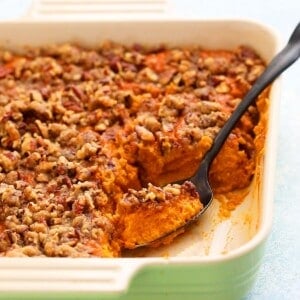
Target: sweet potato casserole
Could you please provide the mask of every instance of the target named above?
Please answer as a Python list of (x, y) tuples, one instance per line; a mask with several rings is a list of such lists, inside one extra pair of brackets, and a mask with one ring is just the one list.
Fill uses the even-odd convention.
[[(211, 146), (216, 135), (233, 110), (264, 68), (264, 64), (254, 51), (246, 47), (240, 47), (231, 51), (207, 50), (197, 47), (180, 48), (127, 46), (107, 42), (94, 49), (87, 49), (69, 44), (27, 49), (23, 54), (12, 53), (6, 50), (0, 52), (0, 256), (20, 256), (119, 257), (123, 248), (129, 248), (160, 236), (196, 214), (202, 208), (193, 185), (187, 182), (182, 185), (168, 184), (193, 175), (200, 160)], [(259, 110), (253, 105), (244, 116), (230, 136), (212, 165), (210, 179), (215, 193), (226, 193), (249, 186), (255, 168), (255, 128), (259, 120)]]

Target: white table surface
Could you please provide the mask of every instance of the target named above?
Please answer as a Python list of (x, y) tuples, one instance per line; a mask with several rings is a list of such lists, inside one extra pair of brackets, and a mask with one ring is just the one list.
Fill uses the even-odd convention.
[[(274, 221), (272, 231), (268, 241), (265, 256), (255, 286), (245, 300), (296, 300), (300, 298), (300, 179), (300, 61), (283, 75), (283, 90), (280, 111), (280, 120), (279, 143), (277, 158)], [(300, 20), (300, 0), (257, 0), (247, 1), (229, 0), (225, 1), (219, 0), (170, 0), (170, 10), (174, 14), (204, 18), (227, 18), (231, 17), (250, 18), (268, 24), (276, 29), (282, 37), (285, 42), (293, 28)], [(0, 0), (0, 19), (11, 19), (19, 17), (29, 8), (30, 0)]]

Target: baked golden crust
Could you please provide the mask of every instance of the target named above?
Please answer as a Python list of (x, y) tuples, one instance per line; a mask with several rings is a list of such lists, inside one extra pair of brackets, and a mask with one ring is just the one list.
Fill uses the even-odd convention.
[[(20, 55), (3, 50), (0, 54), (0, 256), (97, 256), (104, 257), (119, 256), (123, 247), (131, 248), (136, 244), (146, 242), (170, 230), (174, 222), (179, 225), (202, 209), (193, 189), (179, 188), (180, 193), (161, 201), (139, 202), (138, 206), (126, 205), (129, 195), (148, 194), (151, 189), (161, 190), (148, 183), (160, 186), (188, 177), (193, 174), (202, 158), (211, 146), (216, 135), (240, 100), (264, 68), (262, 60), (250, 48), (240, 47), (232, 51), (210, 51), (197, 48), (146, 48), (139, 45), (128, 47), (111, 43), (106, 43), (96, 49), (84, 49), (75, 45), (63, 45), (29, 49), (25, 54)], [(255, 167), (254, 129), (259, 117), (257, 109), (254, 105), (248, 111), (234, 130), (214, 162), (209, 176), (215, 192), (222, 193), (249, 186)], [(134, 226), (140, 220), (148, 229), (160, 220), (164, 222), (155, 230), (143, 232), (143, 227)]]

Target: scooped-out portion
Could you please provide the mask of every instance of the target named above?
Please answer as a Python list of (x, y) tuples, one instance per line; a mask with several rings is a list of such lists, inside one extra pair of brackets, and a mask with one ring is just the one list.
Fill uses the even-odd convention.
[[(180, 186), (172, 183), (189, 177), (194, 174), (202, 158), (210, 148), (216, 135), (237, 105), (264, 69), (264, 62), (252, 49), (242, 46), (232, 50), (207, 50), (200, 47), (170, 47), (162, 46), (148, 47), (137, 44), (130, 46), (107, 42), (91, 50), (72, 44), (56, 45), (26, 49), (22, 54), (0, 49), (0, 256), (121, 257), (123, 249), (150, 242), (180, 226), (201, 211), (202, 205), (192, 184), (187, 182)], [(255, 144), (256, 129), (260, 119), (260, 109), (254, 105), (246, 113), (231, 134), (213, 163), (210, 172), (210, 181), (214, 192), (220, 194), (235, 191), (249, 186), (254, 172), (257, 152)], [(177, 233), (164, 241), (170, 243)]]
[(147, 245), (163, 237), (172, 233), (176, 229), (184, 225), (189, 220), (196, 216), (200, 212), (203, 207), (199, 199), (199, 196), (193, 184), (186, 181), (183, 185), (170, 184), (162, 188), (156, 187), (149, 183), (148, 188), (144, 188), (138, 191), (130, 189), (124, 196), (117, 206), (117, 214), (120, 216), (118, 224), (120, 232), (120, 238), (123, 243), (124, 248), (130, 249), (142, 245)]

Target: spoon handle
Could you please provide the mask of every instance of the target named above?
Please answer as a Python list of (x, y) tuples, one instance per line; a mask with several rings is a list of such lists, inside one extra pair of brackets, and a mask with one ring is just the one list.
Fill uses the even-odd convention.
[(246, 111), (250, 105), (254, 102), (261, 92), (277, 77), (286, 69), (298, 59), (300, 55), (300, 24), (299, 22), (291, 36), (288, 43), (273, 59), (261, 75), (257, 80), (227, 121), (221, 129), (216, 137), (212, 146), (210, 150), (206, 154), (204, 159), (200, 166), (204, 164), (208, 168), (214, 158), (218, 153), (220, 149), (226, 140), (226, 139), (234, 127), (241, 117)]

